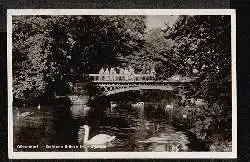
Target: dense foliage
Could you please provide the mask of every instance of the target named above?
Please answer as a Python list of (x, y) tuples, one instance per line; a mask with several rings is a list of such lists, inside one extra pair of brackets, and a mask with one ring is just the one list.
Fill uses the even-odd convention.
[(126, 62), (124, 58), (134, 52), (139, 51), (144, 41), (144, 31), (145, 27), (144, 20), (144, 16), (15, 16), (13, 19), (13, 63), (14, 85), (14, 97), (23, 100), (30, 100), (45, 94), (49, 97), (55, 91), (59, 91), (64, 94), (68, 92), (68, 88), (61, 88), (71, 85), (74, 80), (82, 78), (83, 74), (90, 73), (97, 73), (101, 67), (109, 67), (122, 65)]
[(51, 40), (47, 36), (45, 29), (46, 20), (42, 18), (38, 17), (37, 18), (33, 17), (26, 19), (26, 17), (13, 17), (14, 24), (13, 25), (13, 74), (14, 96), (16, 98), (29, 101), (31, 98), (40, 96), (45, 92), (45, 88), (47, 84), (43, 75), (43, 71), (49, 67), (46, 66), (48, 54), (48, 50), (49, 46), (45, 43)]
[(178, 65), (182, 68), (178, 68), (179, 74), (182, 74), (191, 76), (195, 75), (199, 77), (200, 83), (195, 89), (193, 94), (192, 92), (189, 97), (206, 99), (208, 104), (200, 109), (193, 109), (189, 111), (190, 117), (194, 121), (194, 128), (191, 130), (203, 138), (213, 138), (212, 135), (218, 133), (223, 133), (224, 138), (231, 140), (231, 84), (231, 39), (230, 35), (231, 31), (230, 20), (230, 16), (180, 16), (178, 20), (170, 30), (166, 31), (167, 35), (166, 38), (169, 39), (169, 38), (173, 39), (175, 43), (171, 51), (173, 52), (178, 61)]

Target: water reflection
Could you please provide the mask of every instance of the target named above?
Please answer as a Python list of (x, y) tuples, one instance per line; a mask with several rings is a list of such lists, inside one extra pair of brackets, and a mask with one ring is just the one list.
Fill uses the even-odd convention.
[[(172, 118), (169, 116), (173, 115), (165, 111), (163, 105), (158, 105), (154, 103), (146, 102), (142, 104), (144, 105), (136, 103), (134, 104), (119, 104), (114, 107), (112, 105), (106, 108), (103, 115), (103, 119), (98, 122), (91, 122), (89, 123), (92, 128), (92, 135), (100, 133), (105, 133), (111, 135), (116, 135), (119, 141), (115, 141), (114, 146), (107, 149), (110, 151), (187, 151), (188, 149), (186, 145), (188, 143), (188, 139), (183, 132), (177, 132), (170, 124)], [(175, 145), (175, 147), (172, 146)]]
[[(39, 144), (39, 150), (35, 151), (75, 151), (73, 150), (82, 151), (161, 151), (188, 151), (187, 145), (189, 142), (187, 137), (184, 132), (177, 131), (171, 124), (172, 116), (172, 112), (165, 111), (165, 105), (149, 102), (140, 103), (136, 102), (131, 104), (125, 103), (118, 103), (114, 101), (115, 105), (92, 107), (91, 108), (85, 105), (73, 105), (70, 107), (63, 106), (53, 107), (42, 107), (40, 112), (35, 114), (33, 119), (36, 123), (31, 120), (24, 121), (26, 120), (19, 121), (14, 124), (14, 144)], [(107, 148), (86, 148), (86, 147), (74, 149), (55, 149), (49, 150), (45, 148), (45, 144), (51, 144), (60, 145), (64, 144), (71, 145), (83, 145), (83, 141), (84, 131), (81, 126), (88, 125), (90, 126), (89, 139), (98, 134), (106, 134), (117, 137)]]
[(73, 119), (77, 120), (79, 119), (83, 119), (87, 116), (90, 109), (91, 108), (86, 105), (72, 105), (70, 108), (71, 114)]

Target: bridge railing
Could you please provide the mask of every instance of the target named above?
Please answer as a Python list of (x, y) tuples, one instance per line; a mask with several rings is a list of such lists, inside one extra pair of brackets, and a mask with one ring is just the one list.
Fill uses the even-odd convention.
[(107, 75), (93, 74), (89, 74), (89, 78), (94, 82), (101, 82), (105, 81), (106, 82), (123, 81), (128, 81), (126, 82), (131, 81), (154, 81), (155, 79), (155, 75), (149, 74), (142, 74), (126, 75)]

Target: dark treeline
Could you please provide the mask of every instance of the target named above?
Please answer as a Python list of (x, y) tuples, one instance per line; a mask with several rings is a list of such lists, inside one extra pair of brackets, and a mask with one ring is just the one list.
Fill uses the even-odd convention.
[[(82, 78), (83, 74), (93, 73), (97, 73), (101, 67), (114, 66), (119, 66), (125, 63), (124, 58), (136, 51), (140, 50), (144, 43), (144, 35), (145, 25), (143, 16), (18, 16), (13, 18), (13, 61), (14, 91), (14, 97), (23, 100), (30, 100), (43, 95), (50, 96), (55, 91), (67, 91), (59, 85), (69, 86), (77, 79)], [(60, 86), (59, 90), (55, 88)]]
[(155, 68), (158, 78), (165, 78), (173, 75), (194, 76), (198, 76), (201, 84), (188, 94), (187, 98), (201, 98), (206, 100), (208, 104), (196, 119), (195, 131), (205, 131), (222, 132), (231, 135), (231, 43), (230, 32), (231, 34), (230, 16), (180, 16), (173, 26), (167, 26), (163, 29), (153, 29), (149, 31), (146, 30), (145, 16), (13, 16), (13, 71), (14, 101), (24, 102), (22, 103), (37, 102), (41, 98), (48, 98), (53, 96), (54, 92), (65, 94), (70, 93), (72, 87), (76, 81), (82, 79), (84, 74), (93, 73), (97, 73), (102, 67), (106, 68), (119, 66), (124, 67), (132, 66), (137, 71), (142, 71), (148, 69)]
[[(170, 59), (175, 59), (181, 67), (178, 70), (180, 74), (195, 73), (199, 77), (200, 85), (195, 88), (193, 92), (189, 94), (189, 97), (198, 98), (203, 98), (209, 103), (200, 109), (193, 109), (187, 113), (193, 114), (193, 127), (191, 130), (197, 134), (201, 138), (206, 139), (208, 138), (212, 140), (221, 141), (227, 140), (231, 141), (232, 126), (231, 117), (232, 110), (231, 99), (231, 39), (230, 32), (231, 34), (230, 16), (180, 16), (173, 28), (167, 31), (168, 33), (166, 37), (169, 38), (174, 39), (175, 44), (171, 50), (172, 55), (176, 55)], [(217, 149), (217, 144), (213, 145), (211, 150), (229, 151), (231, 143), (228, 143)], [(213, 135), (217, 133), (217, 137)], [(169, 59), (165, 61), (171, 60)]]

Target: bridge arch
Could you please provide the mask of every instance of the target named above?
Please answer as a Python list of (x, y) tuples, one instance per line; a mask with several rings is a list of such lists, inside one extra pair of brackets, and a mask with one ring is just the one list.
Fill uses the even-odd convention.
[(169, 86), (153, 85), (141, 85), (139, 86), (133, 86), (123, 87), (115, 88), (117, 87), (110, 88), (113, 90), (108, 90), (103, 92), (103, 94), (107, 96), (120, 93), (125, 92), (131, 91), (146, 90), (157, 90), (172, 91), (175, 89), (173, 86)]
[(151, 85), (153, 84), (147, 85), (149, 84), (141, 85), (111, 85), (109, 85), (102, 84), (98, 86), (102, 89), (103, 93), (103, 95), (107, 96), (124, 92), (132, 91), (145, 90), (155, 90), (170, 91), (174, 91), (176, 89), (181, 89), (184, 87), (182, 86), (164, 85)]

